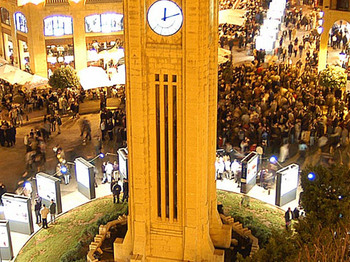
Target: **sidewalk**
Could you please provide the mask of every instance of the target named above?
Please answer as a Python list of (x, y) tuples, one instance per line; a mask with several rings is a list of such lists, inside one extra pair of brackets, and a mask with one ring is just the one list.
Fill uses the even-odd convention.
[[(60, 217), (63, 214), (74, 208), (90, 201), (90, 200), (80, 193), (77, 188), (77, 181), (73, 177), (68, 185), (60, 184), (61, 195), (62, 205), (62, 213), (57, 216), (56, 219)], [(18, 253), (21, 249), (31, 237), (33, 235), (41, 229), (40, 225), (35, 224), (35, 214), (34, 209), (32, 213), (34, 228), (34, 232), (32, 235), (28, 235), (15, 232), (11, 232), (11, 236), (14, 258), (10, 261), (14, 261)], [(101, 180), (100, 177), (97, 177), (98, 187), (94, 189), (96, 189), (96, 198), (98, 198), (109, 195), (111, 194), (110, 187), (109, 183), (104, 184), (100, 184)], [(4, 215), (3, 210), (1, 205), (0, 207), (0, 219), (4, 219)], [(32, 180), (32, 186), (34, 188), (33, 184), (36, 180)], [(32, 196), (35, 196), (35, 192), (33, 190)], [(32, 198), (32, 207), (34, 208), (33, 200)], [(9, 260), (1, 260), (6, 262)]]

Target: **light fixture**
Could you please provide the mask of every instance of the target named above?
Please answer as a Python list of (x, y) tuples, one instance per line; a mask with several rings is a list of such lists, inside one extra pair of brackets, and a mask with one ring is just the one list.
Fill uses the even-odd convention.
[(62, 165), (60, 169), (60, 171), (62, 174), (66, 174), (68, 170), (66, 166)]
[(307, 175), (309, 176), (307, 176), (310, 181), (313, 181), (316, 177), (315, 173), (311, 172)]
[(319, 12), (319, 17), (322, 18), (324, 16), (324, 12), (322, 11)]
[(320, 35), (321, 35), (323, 31), (323, 27), (321, 26), (320, 25), (317, 29), (317, 33)]
[(276, 164), (277, 162), (277, 157), (275, 156), (271, 156), (269, 160), (271, 162), (269, 163)]
[(318, 21), (318, 25), (321, 26), (323, 25), (324, 21), (325, 20), (321, 19), (319, 20)]
[(346, 58), (347, 55), (345, 55), (347, 54), (343, 52), (345, 51), (341, 51), (339, 54), (339, 58), (341, 62), (345, 62)]

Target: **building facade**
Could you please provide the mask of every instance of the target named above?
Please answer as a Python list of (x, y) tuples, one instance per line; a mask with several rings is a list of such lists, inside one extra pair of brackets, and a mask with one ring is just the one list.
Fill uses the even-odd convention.
[(323, 17), (324, 22), (322, 26), (323, 28), (323, 32), (321, 35), (320, 43), (319, 62), (319, 71), (325, 68), (327, 63), (327, 53), (329, 37), (329, 33), (333, 25), (338, 21), (342, 21), (350, 23), (350, 0), (322, 0), (324, 1), (319, 1), (319, 5), (324, 13), (322, 19)]
[(53, 70), (63, 64), (69, 64), (79, 71), (91, 64), (103, 63), (97, 54), (113, 47), (117, 41), (123, 41), (123, 6), (122, 1), (102, 0), (89, 0), (81, 1), (59, 0), (48, 0), (35, 4), (26, 2), (19, 0), (0, 0), (1, 21), (0, 32), (0, 54), (7, 60), (18, 66), (23, 70), (28, 69), (37, 74), (42, 76), (47, 77), (51, 74)]

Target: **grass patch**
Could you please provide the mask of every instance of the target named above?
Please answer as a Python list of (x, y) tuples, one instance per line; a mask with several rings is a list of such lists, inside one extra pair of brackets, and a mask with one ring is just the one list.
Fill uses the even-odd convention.
[(279, 231), (284, 230), (284, 211), (280, 209), (256, 199), (250, 198), (250, 205), (245, 207), (241, 206), (241, 202), (243, 195), (225, 191), (217, 190), (217, 197), (218, 201), (222, 203), (224, 208), (224, 213), (233, 217), (235, 221), (238, 221), (242, 223), (244, 227), (249, 228), (254, 236), (258, 238), (260, 247), (264, 247), (267, 243), (269, 239), (275, 231)]
[(79, 261), (79, 256), (83, 255), (83, 261), (86, 261), (87, 247), (91, 240), (98, 232), (98, 228), (100, 224), (104, 224), (111, 220), (115, 219), (120, 214), (127, 213), (127, 203), (117, 204), (113, 204), (112, 197), (108, 196), (90, 202), (74, 209), (63, 215), (57, 220), (55, 225), (50, 225), (49, 229), (45, 230), (41, 230), (31, 238), (25, 246), (20, 251), (15, 261), (18, 262), (28, 262), (33, 261), (37, 262), (58, 261)]

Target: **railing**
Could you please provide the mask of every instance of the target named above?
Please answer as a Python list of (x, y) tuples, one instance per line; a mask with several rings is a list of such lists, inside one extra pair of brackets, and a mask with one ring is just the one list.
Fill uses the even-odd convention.
[(69, 4), (68, 1), (69, 0), (45, 0), (45, 4), (48, 5), (65, 5)]
[(111, 3), (122, 2), (122, 0), (85, 0), (85, 4), (92, 4), (107, 3)]
[[(232, 230), (242, 237), (249, 238), (251, 242), (252, 246), (251, 247), (250, 257), (259, 250), (259, 248), (258, 239), (254, 236), (252, 235), (251, 230), (248, 229), (243, 227), (243, 226), (240, 222), (236, 221), (235, 223), (234, 219), (230, 216), (226, 216), (222, 214), (220, 214), (220, 217), (223, 223), (223, 224), (227, 224), (232, 226)], [(231, 241), (233, 245), (237, 245), (238, 243), (238, 241), (234, 239), (231, 240)]]
[(111, 221), (109, 222), (105, 225), (100, 225), (99, 230), (99, 234), (96, 235), (93, 242), (89, 245), (89, 251), (87, 255), (87, 262), (96, 262), (100, 260), (96, 258), (95, 258), (94, 254), (97, 253), (101, 255), (103, 252), (101, 248), (102, 245), (104, 240), (110, 235), (110, 228), (115, 226), (119, 224), (120, 225), (125, 225), (127, 222), (127, 216), (123, 215), (124, 216), (119, 216), (117, 220)]

